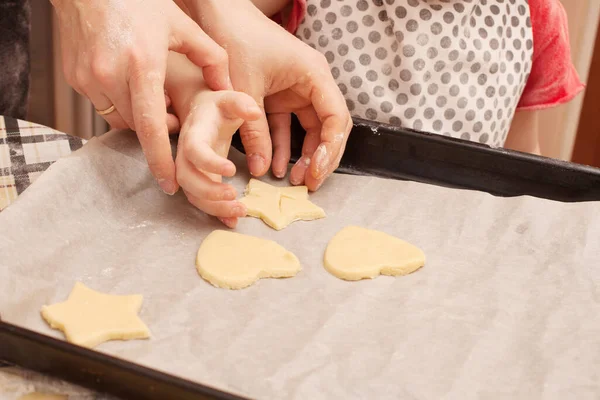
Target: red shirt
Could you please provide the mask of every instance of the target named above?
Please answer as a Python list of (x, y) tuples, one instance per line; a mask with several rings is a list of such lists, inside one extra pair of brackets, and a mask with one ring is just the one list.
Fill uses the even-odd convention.
[[(567, 102), (574, 98), (584, 87), (572, 62), (570, 49), (567, 18), (566, 13), (559, 0), (529, 0), (530, 13), (533, 36), (533, 50), (532, 69), (524, 91), (519, 101), (517, 110), (537, 110), (553, 107)], [(287, 30), (294, 33), (304, 17), (306, 10), (306, 0), (293, 0), (293, 5), (286, 26)]]

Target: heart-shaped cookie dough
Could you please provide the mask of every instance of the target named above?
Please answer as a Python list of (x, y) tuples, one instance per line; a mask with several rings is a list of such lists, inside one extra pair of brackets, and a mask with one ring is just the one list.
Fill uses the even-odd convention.
[(242, 234), (220, 230), (216, 230), (206, 237), (198, 250), (196, 262), (198, 272), (203, 278), (216, 287), (231, 289), (241, 289), (249, 286), (261, 278), (283, 278), (295, 276), (301, 269), (300, 262), (295, 255), (273, 241)]
[(324, 261), (325, 268), (336, 277), (346, 280), (357, 280), (376, 277), (381, 274), (386, 275), (405, 275), (413, 272), (423, 266), (425, 262), (425, 255), (419, 248), (388, 234), (379, 231), (353, 226), (349, 226), (337, 233), (329, 242), (325, 252)]

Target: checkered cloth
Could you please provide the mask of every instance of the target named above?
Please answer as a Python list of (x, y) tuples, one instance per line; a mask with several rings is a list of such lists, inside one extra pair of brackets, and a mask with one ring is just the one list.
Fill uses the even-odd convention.
[(0, 116), (0, 211), (8, 206), (25, 190), (53, 163), (59, 159), (82, 147), (85, 142), (83, 139), (67, 135), (47, 127), (36, 124), (7, 117)]

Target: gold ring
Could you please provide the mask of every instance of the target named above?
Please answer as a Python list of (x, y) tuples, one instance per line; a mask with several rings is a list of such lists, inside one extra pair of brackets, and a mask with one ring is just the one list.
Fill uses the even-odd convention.
[(104, 110), (96, 110), (97, 113), (102, 116), (102, 115), (106, 115), (111, 113), (116, 110), (114, 105), (111, 105), (110, 107)]

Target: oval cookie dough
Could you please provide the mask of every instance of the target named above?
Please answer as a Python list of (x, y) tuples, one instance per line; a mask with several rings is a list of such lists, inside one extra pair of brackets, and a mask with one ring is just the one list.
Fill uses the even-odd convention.
[(425, 255), (419, 248), (388, 234), (379, 231), (353, 226), (349, 226), (337, 233), (330, 241), (325, 252), (324, 261), (325, 268), (336, 277), (346, 280), (358, 280), (368, 278), (373, 278), (381, 274), (386, 275), (405, 275), (413, 272), (423, 266), (425, 262)]
[(197, 269), (200, 275), (211, 284), (217, 287), (229, 289), (240, 289), (250, 286), (260, 278), (282, 278), (295, 276), (301, 269), (300, 262), (295, 255), (273, 241), (242, 234), (220, 230), (216, 230), (207, 236), (199, 248), (196, 261)]

